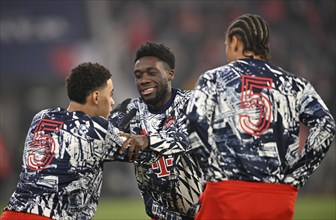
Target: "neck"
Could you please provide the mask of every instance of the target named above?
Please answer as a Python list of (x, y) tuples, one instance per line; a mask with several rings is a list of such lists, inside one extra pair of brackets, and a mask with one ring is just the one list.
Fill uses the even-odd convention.
[(243, 55), (242, 53), (240, 59), (243, 58), (250, 58), (258, 60), (265, 60), (263, 59), (258, 55), (255, 55), (255, 53), (251, 51), (246, 51)]
[(149, 109), (151, 109), (153, 111), (160, 111), (164, 108), (166, 108), (166, 106), (170, 101), (174, 95), (174, 90), (170, 88), (169, 93), (166, 93), (166, 94), (165, 98), (161, 99), (163, 101), (157, 102), (156, 101), (155, 105), (151, 104), (148, 103)]
[(67, 109), (68, 112), (73, 112), (77, 111), (84, 112), (86, 114), (90, 115), (90, 111), (89, 110), (86, 106), (85, 104), (81, 104), (76, 102), (71, 101), (69, 104), (69, 105)]

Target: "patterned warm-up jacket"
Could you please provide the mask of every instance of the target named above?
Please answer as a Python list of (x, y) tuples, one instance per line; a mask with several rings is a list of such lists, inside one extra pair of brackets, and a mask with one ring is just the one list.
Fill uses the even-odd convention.
[[(145, 150), (142, 155), (148, 155), (142, 160), (147, 162), (134, 163), (137, 182), (145, 204), (146, 212), (150, 217), (157, 219), (178, 220), (184, 217), (194, 217), (199, 208), (198, 198), (203, 189), (202, 174), (198, 165), (190, 154), (186, 152), (190, 149), (185, 113), (188, 101), (192, 91), (173, 89), (173, 97), (159, 110), (155, 110), (149, 109), (147, 104), (140, 98), (133, 99), (127, 106), (127, 113), (136, 108), (136, 115), (131, 119), (129, 128), (132, 134), (144, 134), (148, 136), (150, 143), (150, 148)], [(116, 113), (113, 118), (117, 119), (122, 117)]]
[[(335, 133), (335, 122), (327, 107), (309, 82), (282, 69), (264, 61), (251, 59), (241, 59), (208, 71), (201, 75), (196, 85), (194, 93), (188, 105), (187, 114), (193, 131), (190, 137), (192, 146), (199, 161), (207, 181), (238, 180), (272, 183), (288, 184), (300, 188), (319, 165), (326, 154), (333, 140)], [(299, 147), (299, 132), (300, 122), (309, 128), (309, 135), (303, 147)]]
[(124, 141), (117, 134), (121, 132), (104, 118), (88, 116), (82, 112), (68, 112), (62, 108), (44, 110), (35, 115), (30, 127), (25, 141), (22, 170), (17, 188), (10, 198), (9, 203), (5, 209), (41, 215), (54, 219), (75, 220), (84, 220), (91, 219), (96, 211), (102, 185), (103, 171), (103, 161), (108, 160), (115, 160), (113, 155), (119, 148)]

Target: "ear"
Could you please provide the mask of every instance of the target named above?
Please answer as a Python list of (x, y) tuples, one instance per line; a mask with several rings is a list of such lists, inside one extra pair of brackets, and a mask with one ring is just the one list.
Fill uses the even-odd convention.
[(175, 73), (173, 69), (169, 69), (167, 75), (169, 80), (172, 81), (174, 79), (174, 75)]
[(239, 39), (235, 36), (232, 36), (231, 44), (234, 51), (235, 52), (239, 51), (240, 43)]
[(99, 101), (99, 91), (93, 91), (90, 96), (92, 96), (90, 98), (93, 104), (98, 105)]

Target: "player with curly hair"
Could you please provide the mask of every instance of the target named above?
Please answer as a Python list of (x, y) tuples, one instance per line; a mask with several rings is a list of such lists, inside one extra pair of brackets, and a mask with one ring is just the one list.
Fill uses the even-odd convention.
[(131, 156), (148, 147), (147, 137), (143, 135), (122, 134), (127, 137), (126, 141), (119, 135), (120, 131), (107, 120), (114, 104), (112, 96), (114, 90), (110, 71), (98, 63), (83, 63), (72, 69), (71, 73), (66, 80), (67, 90), (70, 101), (68, 108), (45, 109), (36, 114), (33, 119), (26, 138), (23, 155), (23, 164), (19, 182), (15, 191), (10, 198), (9, 202), (0, 218), (1, 220), (18, 219), (40, 220), (53, 219), (91, 219), (96, 211), (102, 184), (104, 161), (116, 160), (116, 157), (124, 157), (128, 146), (128, 152)]
[(146, 212), (152, 219), (172, 220), (193, 219), (199, 207), (199, 202), (198, 198), (203, 187), (202, 174), (197, 163), (188, 152), (189, 144), (185, 113), (188, 101), (192, 92), (171, 87), (175, 72), (175, 57), (170, 48), (162, 44), (151, 42), (146, 42), (141, 45), (136, 52), (134, 70), (135, 81), (140, 97), (135, 99), (129, 100), (122, 104), (124, 107), (119, 108), (127, 111), (115, 111), (112, 115), (115, 120), (115, 124), (122, 127), (131, 133), (147, 135), (151, 149), (141, 153), (147, 153), (147, 158), (146, 162), (134, 164), (137, 183), (144, 201)]

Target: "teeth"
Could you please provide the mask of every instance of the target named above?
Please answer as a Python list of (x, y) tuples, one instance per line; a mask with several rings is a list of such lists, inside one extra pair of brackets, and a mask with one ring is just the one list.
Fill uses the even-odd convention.
[(145, 95), (152, 93), (154, 89), (153, 88), (149, 88), (144, 90), (141, 92)]

